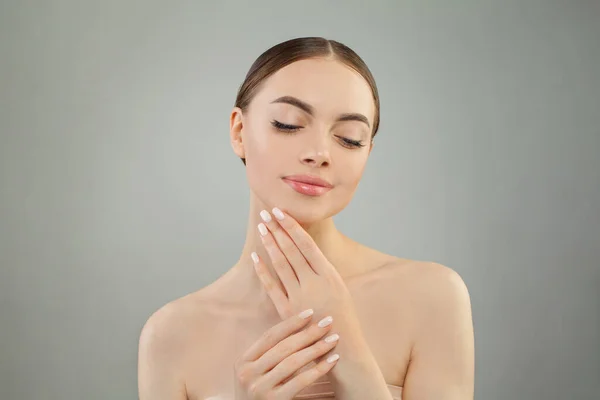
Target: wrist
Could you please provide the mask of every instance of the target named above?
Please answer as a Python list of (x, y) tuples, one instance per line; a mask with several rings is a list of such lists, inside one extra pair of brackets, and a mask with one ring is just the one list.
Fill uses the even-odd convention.
[(340, 339), (338, 344), (336, 347), (336, 351), (340, 353), (341, 356), (348, 360), (351, 360), (362, 364), (372, 358), (372, 354), (360, 327), (354, 323), (346, 323), (342, 322), (337, 324), (334, 331), (340, 335)]

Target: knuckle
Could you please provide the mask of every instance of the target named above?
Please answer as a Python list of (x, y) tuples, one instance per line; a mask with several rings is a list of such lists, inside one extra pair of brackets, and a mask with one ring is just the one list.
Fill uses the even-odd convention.
[(297, 247), (302, 251), (306, 251), (310, 249), (311, 248), (310, 243), (305, 240), (299, 240), (297, 244)]
[(293, 349), (291, 345), (289, 344), (281, 344), (278, 349), (278, 353), (285, 356), (289, 355), (289, 354), (293, 353)]
[(283, 242), (280, 247), (284, 253), (289, 253), (293, 251), (295, 246), (289, 241), (287, 240)]
[(273, 269), (278, 272), (281, 271), (282, 271), (285, 269), (286, 265), (284, 261), (278, 258), (276, 262), (273, 262)]
[(288, 357), (285, 361), (284, 359), (285, 367), (286, 369), (290, 371), (297, 371), (303, 364), (302, 365), (302, 360), (300, 358), (296, 353), (295, 355)]
[(282, 257), (276, 256), (275, 258), (274, 256), (273, 265), (274, 269), (278, 271), (284, 270), (287, 266), (288, 265), (287, 260), (286, 260)]
[(292, 235), (295, 235), (298, 239), (300, 241), (305, 241), (304, 235), (302, 234), (304, 230), (299, 227), (299, 226), (294, 224), (294, 225), (288, 227), (288, 229)]
[(252, 377), (251, 376), (251, 372), (248, 368), (242, 367), (237, 372), (237, 379), (240, 384), (244, 387), (247, 387), (251, 382)]
[(264, 287), (267, 292), (272, 291), (276, 286), (273, 280), (265, 277), (263, 277), (262, 282), (262, 283)]
[(253, 383), (249, 384), (247, 391), (249, 395), (253, 398), (258, 398), (258, 396), (260, 393), (260, 388), (257, 382), (251, 382)]
[(274, 334), (273, 330), (269, 329), (262, 334), (262, 336), (261, 340), (265, 342), (271, 342), (274, 338)]
[(304, 238), (300, 239), (298, 239), (297, 243), (297, 247), (302, 250), (308, 250), (312, 249), (312, 243), (308, 240)]
[(315, 375), (320, 375), (327, 371), (327, 364), (325, 364), (322, 362), (318, 363), (317, 364), (313, 369)]
[(307, 351), (308, 351), (308, 354), (311, 360), (313, 360), (323, 353), (323, 347), (321, 343), (319, 342), (314, 345), (310, 347)]

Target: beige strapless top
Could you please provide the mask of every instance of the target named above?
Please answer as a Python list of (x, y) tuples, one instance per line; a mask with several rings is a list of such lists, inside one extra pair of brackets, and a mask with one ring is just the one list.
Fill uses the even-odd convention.
[[(294, 397), (295, 400), (305, 400), (312, 399), (316, 400), (325, 399), (335, 399), (335, 396), (332, 385), (329, 381), (319, 381), (308, 386)], [(402, 400), (402, 387), (394, 385), (388, 384), (387, 385), (394, 400)], [(231, 398), (217, 395), (205, 398), (205, 400), (228, 400)]]
[[(294, 399), (302, 400), (309, 399), (335, 399), (335, 396), (331, 382), (327, 381), (320, 381), (312, 384), (308, 386), (295, 396)], [(387, 385), (394, 400), (401, 400), (402, 391), (402, 387), (394, 385), (388, 384)]]

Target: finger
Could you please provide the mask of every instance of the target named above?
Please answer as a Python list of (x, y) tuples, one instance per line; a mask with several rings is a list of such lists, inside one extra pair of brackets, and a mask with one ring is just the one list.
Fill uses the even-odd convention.
[(273, 219), (269, 213), (264, 209), (260, 214), (260, 215), (268, 229), (274, 238), (277, 245), (292, 267), (300, 281), (310, 274), (314, 274), (314, 272), (301, 252), (289, 235), (282, 227), (278, 221)]
[(329, 316), (314, 324), (308, 328), (291, 335), (278, 343), (262, 355), (255, 363), (256, 372), (260, 374), (265, 373), (275, 367), (282, 362), (288, 357), (313, 344), (325, 335), (330, 330), (333, 319)]
[(293, 398), (304, 389), (316, 381), (316, 380), (325, 375), (336, 365), (339, 358), (339, 354), (328, 354), (319, 361), (316, 366), (307, 370), (302, 372), (279, 387), (274, 389), (281, 398)]
[(251, 255), (254, 265), (255, 271), (258, 277), (269, 297), (271, 299), (277, 310), (279, 315), (286, 315), (289, 311), (285, 309), (288, 303), (288, 299), (282, 288), (274, 278), (271, 273), (255, 251)]
[(299, 281), (293, 269), (284, 254), (282, 253), (277, 244), (264, 223), (260, 223), (258, 226), (262, 242), (271, 260), (273, 268), (282, 282), (285, 288), (288, 293), (293, 292), (299, 288)]
[(278, 221), (280, 226), (283, 228), (299, 250), (308, 263), (317, 274), (321, 274), (325, 273), (324, 266), (328, 264), (321, 262), (325, 257), (312, 238), (297, 221), (288, 214), (281, 211), (278, 207), (272, 208), (272, 213)]
[(326, 339), (322, 339), (306, 347), (302, 348), (291, 354), (277, 364), (256, 381), (257, 386), (267, 389), (273, 388), (293, 378), (293, 375), (308, 364), (318, 359), (336, 346), (339, 338), (338, 334), (331, 334)]
[(313, 311), (311, 308), (278, 323), (263, 333), (263, 335), (248, 348), (241, 357), (242, 361), (255, 361), (270, 349), (282, 340), (286, 338), (290, 335), (296, 332), (308, 323), (311, 319)]

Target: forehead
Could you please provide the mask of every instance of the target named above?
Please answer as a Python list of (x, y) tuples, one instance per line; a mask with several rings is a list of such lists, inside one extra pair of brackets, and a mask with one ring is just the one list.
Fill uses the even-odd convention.
[(351, 112), (364, 113), (372, 122), (375, 109), (372, 92), (368, 83), (359, 73), (339, 61), (322, 59), (309, 59), (295, 62), (283, 67), (264, 81), (262, 87), (257, 95), (256, 100), (261, 103), (267, 103), (281, 96), (294, 96), (314, 106), (317, 112), (330, 113), (334, 114)]

